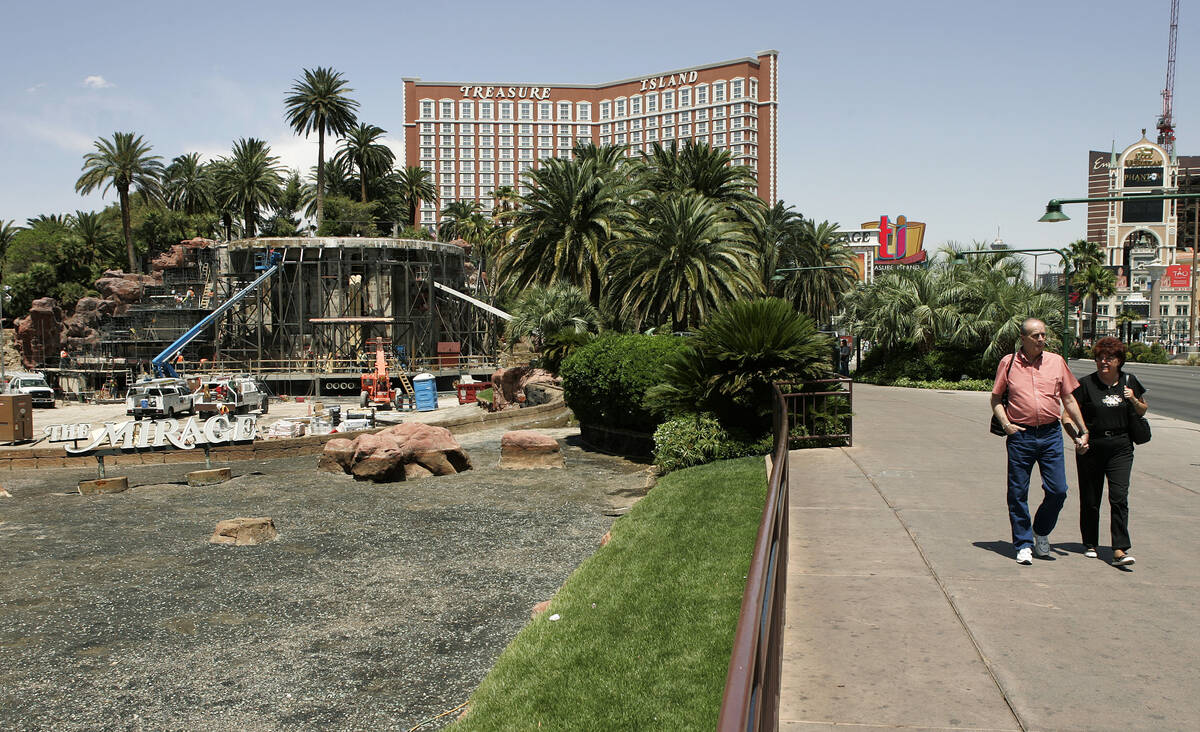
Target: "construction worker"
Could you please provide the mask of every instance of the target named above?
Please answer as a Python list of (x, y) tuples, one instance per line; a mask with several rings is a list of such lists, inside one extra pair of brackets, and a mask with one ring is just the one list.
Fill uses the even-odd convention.
[(176, 363), (176, 370), (178, 375), (182, 376), (184, 368), (184, 357), (181, 351), (177, 355), (175, 359)]

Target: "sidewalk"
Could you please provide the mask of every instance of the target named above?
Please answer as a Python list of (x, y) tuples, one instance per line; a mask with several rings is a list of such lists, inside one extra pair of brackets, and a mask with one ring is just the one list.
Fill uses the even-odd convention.
[[(780, 730), (827, 730), (835, 727), (1004, 730), (1171, 730), (1200, 728), (1200, 576), (1193, 561), (1200, 535), (1200, 425), (1150, 415), (1154, 440), (1137, 448), (1130, 498), (1130, 527), (1137, 564), (1131, 571), (1109, 566), (1107, 505), (1101, 516), (1101, 559), (1085, 559), (1079, 539), (1077, 484), (1072, 451), (1068, 450), (1069, 495), (1052, 540), (1055, 558), (1024, 566), (1014, 563), (1005, 499), (1003, 438), (988, 434), (988, 394), (900, 389), (855, 384), (855, 447), (796, 451), (791, 454), (790, 539)], [(1041, 500), (1040, 482), (1036, 475), (1030, 493), (1032, 508)]]

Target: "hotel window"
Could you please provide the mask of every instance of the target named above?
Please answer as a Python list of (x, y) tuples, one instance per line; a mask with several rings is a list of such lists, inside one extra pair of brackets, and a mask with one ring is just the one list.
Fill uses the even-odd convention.
[(523, 161), (533, 160), (532, 149), (524, 148), (519, 150), (519, 159)]
[(470, 101), (461, 101), (459, 104), (459, 119), (473, 119), (474, 115), (474, 103)]
[(557, 138), (557, 148), (571, 148), (571, 137), (561, 137), (561, 136)]
[(739, 103), (731, 105), (731, 110), (730, 114), (735, 116), (743, 114), (743, 105)]
[(749, 79), (749, 98), (753, 100), (758, 100), (758, 81), (755, 79)]
[(611, 125), (607, 124), (600, 124), (599, 134), (604, 135), (608, 135), (611, 130)]
[(630, 141), (635, 144), (642, 142), (642, 133), (637, 131), (630, 133)]
[(533, 102), (519, 102), (519, 120), (533, 120)]
[(454, 139), (453, 135), (443, 135), (440, 139), (440, 144), (443, 146), (449, 146), (454, 144)]
[(642, 129), (642, 119), (635, 119), (630, 121), (630, 130), (638, 130)]
[(494, 147), (494, 138), (490, 136), (479, 136), (479, 147)]
[(611, 119), (611, 103), (607, 101), (600, 102), (600, 120), (602, 121)]
[(691, 88), (680, 88), (678, 92), (679, 108), (687, 107), (691, 105)]
[(712, 140), (713, 138), (713, 145), (716, 146), (725, 145), (725, 134), (714, 134)]
[(626, 144), (626, 135), (622, 134), (615, 135), (615, 144), (619, 146)]
[(453, 101), (442, 101), (441, 104), (441, 118), (453, 118)]
[(725, 107), (722, 106), (713, 108), (712, 115), (714, 118), (725, 117), (726, 111)]
[(469, 161), (465, 161), (460, 164), (460, 171), (469, 173), (474, 172), (474, 162)]
[(558, 121), (571, 121), (571, 108), (572, 106), (570, 102), (559, 102), (557, 106), (558, 110)]
[(664, 111), (669, 110), (674, 108), (674, 92), (670, 91), (664, 91), (662, 94), (662, 108)]
[(454, 193), (454, 186), (443, 186), (441, 190), (441, 197), (444, 203), (449, 203), (453, 199)]
[(664, 128), (662, 131), (662, 138), (665, 140), (674, 138), (674, 132), (673, 128)]
[(684, 124), (679, 126), (679, 136), (690, 136), (691, 132), (691, 125)]
[(493, 185), (493, 176), (490, 174), (481, 174), (479, 182), (481, 186), (489, 186)]
[(713, 124), (714, 131), (720, 132), (725, 131), (726, 127), (726, 122), (723, 120), (716, 120)]
[(533, 132), (533, 125), (529, 124), (522, 124), (518, 126), (519, 134), (524, 135), (531, 135)]
[(435, 169), (435, 165), (433, 161), (429, 160), (430, 161), (423, 161), (421, 164), (421, 168), (424, 170), (432, 173)]
[(439, 127), (439, 132), (442, 134), (454, 134), (454, 124), (441, 123)]
[(491, 124), (479, 124), (478, 129), (479, 133), (482, 134), (489, 135), (493, 133), (494, 126)]
[(611, 145), (611, 137), (602, 135), (599, 139), (599, 144), (602, 146)]
[(474, 187), (463, 187), (459, 189), (463, 198), (472, 198), (475, 196)]
[(642, 100), (641, 96), (634, 96), (629, 100), (630, 108), (630, 115), (637, 115), (641, 114), (642, 108)]
[(440, 176), (440, 183), (443, 185), (454, 185), (454, 173), (445, 173)]
[(658, 126), (658, 117), (651, 117), (647, 118), (645, 123), (647, 128), (653, 128)]
[(493, 171), (494, 167), (494, 163), (490, 162), (481, 162), (479, 170), (484, 173), (489, 173)]
[(513, 163), (509, 161), (505, 161), (500, 163), (500, 172), (513, 172)]
[(421, 159), (434, 159), (434, 148), (421, 148)]
[(1165, 316), (1169, 315), (1169, 305), (1160, 305), (1160, 316)]
[(587, 102), (577, 102), (576, 107), (577, 119), (580, 121), (591, 121), (591, 104)]
[(691, 113), (686, 111), (679, 113), (679, 121), (682, 123), (691, 122)]
[(731, 81), (730, 89), (731, 99), (740, 99), (743, 95), (744, 83), (743, 79), (738, 78)]
[(512, 134), (513, 130), (513, 124), (500, 124), (499, 127), (499, 134)]
[(560, 136), (565, 135), (570, 135), (571, 125), (558, 125), (556, 134)]
[(552, 150), (547, 149), (541, 149), (538, 153), (539, 160), (547, 159), (553, 156)]
[(421, 145), (427, 146), (431, 146), (436, 143), (434, 143), (434, 135), (422, 135), (420, 139), (421, 139)]
[(576, 125), (576, 135), (586, 135), (590, 136), (591, 132), (591, 125)]
[(658, 139), (658, 135), (657, 130), (648, 130), (646, 133), (646, 140), (650, 142), (656, 141)]
[(543, 124), (538, 126), (538, 135), (552, 135), (554, 130), (554, 126), (552, 125)]
[(474, 159), (474, 148), (461, 148), (460, 151), (460, 155), (462, 159)]
[(626, 99), (620, 98), (615, 101), (615, 116), (618, 118), (622, 118), (626, 116)]
[(662, 125), (673, 125), (675, 122), (675, 114), (664, 114), (662, 117)]
[(614, 128), (615, 132), (622, 132), (626, 131), (626, 121), (619, 121), (614, 124)]
[(511, 186), (513, 183), (514, 176), (511, 174), (503, 174), (499, 176), (500, 180), (501, 185)]
[(494, 119), (493, 115), (494, 103), (490, 102), (480, 102), (480, 119), (485, 120), (490, 120)]
[(494, 150), (490, 149), (484, 149), (479, 151), (479, 155), (481, 159), (490, 160), (494, 158)]
[(421, 133), (433, 133), (435, 130), (435, 124), (427, 122), (421, 124)]
[(473, 147), (475, 138), (472, 136), (460, 136), (460, 147)]
[(502, 120), (513, 120), (513, 102), (501, 102), (499, 105), (499, 118)]
[(519, 136), (518, 141), (518, 147), (532, 147), (533, 143), (533, 139), (532, 136)]
[(540, 102), (538, 112), (538, 120), (549, 120), (553, 119), (553, 104), (550, 102)]
[(422, 223), (433, 223), (434, 219), (434, 213), (431, 211), (423, 211), (421, 217)]
[(657, 110), (657, 100), (658, 102), (657, 94), (647, 94), (645, 100), (645, 109), (646, 113), (655, 113)]
[(430, 100), (423, 100), (421, 103), (421, 117), (424, 119), (431, 119), (434, 115), (434, 102)]
[(590, 136), (584, 137), (586, 136), (580, 136), (576, 138), (576, 144), (580, 145), (587, 144), (591, 142)]
[(499, 143), (500, 147), (512, 147), (513, 143), (513, 137), (509, 135), (501, 135), (499, 138)]
[(466, 173), (461, 175), (460, 180), (461, 185), (474, 185), (474, 175), (472, 174)]
[(510, 146), (509, 148), (500, 149), (500, 160), (513, 160), (513, 150)]
[(717, 82), (712, 85), (713, 95), (713, 102), (717, 103), (726, 101), (725, 92), (726, 87), (725, 82)]
[(538, 147), (550, 147), (553, 145), (552, 138), (548, 136), (543, 136), (538, 138)]
[(704, 105), (708, 103), (708, 85), (700, 85), (695, 88), (696, 104), (699, 105)]
[(453, 148), (441, 148), (440, 153), (440, 158), (451, 160), (455, 158), (455, 152)]
[(697, 123), (696, 130), (697, 134), (706, 134), (708, 131), (708, 125), (705, 121), (705, 123)]
[(441, 164), (441, 170), (444, 172), (453, 172), (455, 169), (454, 161), (450, 160), (444, 160)]
[(730, 135), (730, 142), (741, 142), (743, 138), (741, 132), (732, 132)]

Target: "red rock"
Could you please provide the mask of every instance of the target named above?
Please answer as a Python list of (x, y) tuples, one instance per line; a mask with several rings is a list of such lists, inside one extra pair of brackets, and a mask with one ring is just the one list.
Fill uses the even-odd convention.
[(471, 468), (470, 458), (447, 429), (420, 423), (403, 423), (375, 433), (365, 433), (352, 440), (336, 438), (326, 443), (318, 468), (325, 470), (342, 470), (358, 478), (381, 482), (440, 475), (451, 475)]
[(535, 604), (530, 613), (532, 619), (545, 612), (550, 607), (550, 601), (546, 600)]
[(52, 359), (57, 360), (62, 346), (61, 342), (63, 314), (55, 298), (46, 297), (34, 300), (26, 317), (15, 321), (15, 337), (24, 367), (31, 369), (37, 368)]
[(510, 469), (563, 468), (565, 464), (557, 440), (547, 435), (531, 430), (507, 431), (501, 438), (501, 455), (499, 468)]
[(214, 533), (210, 539), (210, 543), (243, 546), (261, 544), (276, 538), (278, 534), (271, 517), (256, 517), (254, 518), (238, 518), (220, 521), (216, 526)]
[(600, 542), (600, 546), (606, 546), (610, 542), (612, 537), (611, 535), (611, 531), (607, 531), (601, 538)]

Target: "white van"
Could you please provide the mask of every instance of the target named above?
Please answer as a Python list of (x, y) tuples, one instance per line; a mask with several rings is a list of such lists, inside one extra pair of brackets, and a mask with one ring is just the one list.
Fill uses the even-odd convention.
[(28, 373), (13, 373), (8, 375), (8, 381), (4, 388), (5, 393), (22, 394), (30, 395), (33, 406), (55, 407), (55, 399), (53, 391), (48, 385), (43, 375), (37, 372)]
[(195, 410), (193, 396), (185, 380), (173, 378), (161, 378), (136, 383), (128, 390), (126, 401), (126, 414), (136, 418), (151, 417), (173, 417), (178, 414), (193, 414)]

